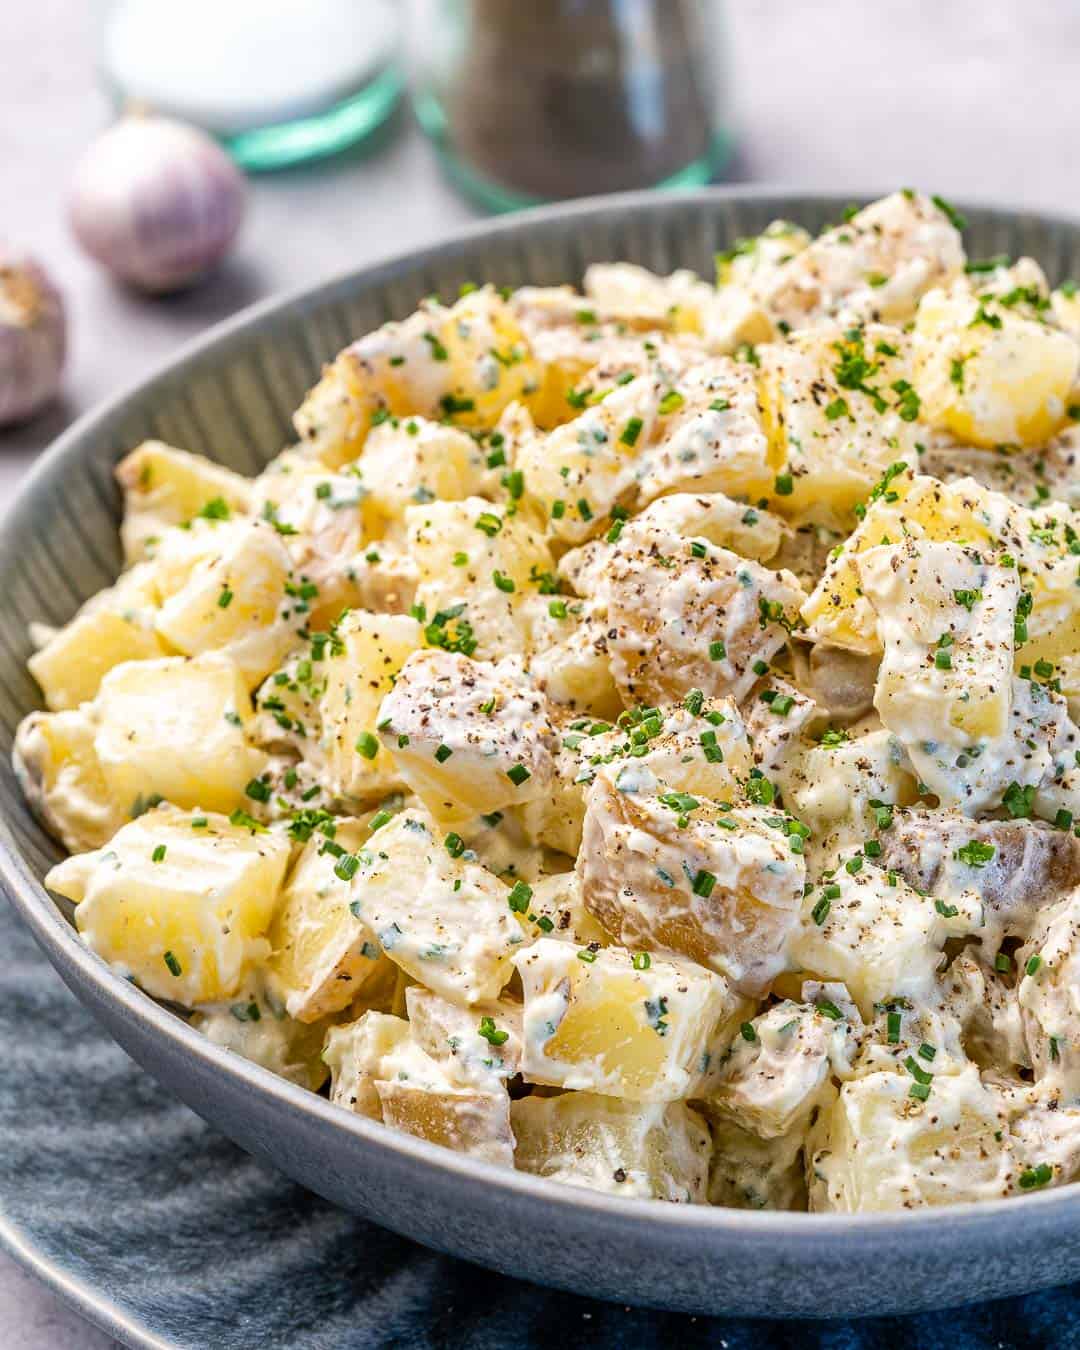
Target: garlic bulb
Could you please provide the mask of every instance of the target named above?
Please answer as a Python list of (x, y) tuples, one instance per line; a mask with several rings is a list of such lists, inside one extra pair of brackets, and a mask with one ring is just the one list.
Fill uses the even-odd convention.
[(43, 269), (29, 258), (0, 249), (0, 426), (28, 418), (56, 395), (66, 354), (66, 327), (63, 303), (60, 294)]
[(89, 254), (122, 279), (148, 292), (168, 292), (193, 282), (219, 262), (231, 244), (244, 216), (245, 180), (221, 148), (203, 132), (174, 120), (146, 115), (126, 115), (88, 148), (77, 170), (71, 203), (71, 220), (76, 237)]

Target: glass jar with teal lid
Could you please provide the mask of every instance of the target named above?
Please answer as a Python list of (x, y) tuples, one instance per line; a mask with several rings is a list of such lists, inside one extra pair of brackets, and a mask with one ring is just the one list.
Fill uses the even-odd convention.
[(720, 173), (731, 149), (722, 0), (439, 0), (415, 0), (412, 39), (416, 112), (456, 182), (490, 209), (505, 210), (546, 200), (634, 188), (700, 185)]
[(198, 125), (217, 136), (241, 166), (250, 170), (273, 169), (334, 153), (371, 134), (390, 115), (403, 89), (400, 56), (401, 5), (398, 0), (114, 0), (106, 7), (100, 56), (103, 77), (118, 106), (136, 105)]

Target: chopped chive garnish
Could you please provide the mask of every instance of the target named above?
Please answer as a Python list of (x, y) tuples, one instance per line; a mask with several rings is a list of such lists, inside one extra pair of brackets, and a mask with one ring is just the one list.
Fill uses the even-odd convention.
[(507, 897), (509, 908), (516, 913), (526, 913), (533, 895), (532, 888), (524, 882), (519, 880), (514, 885), (509, 892)]

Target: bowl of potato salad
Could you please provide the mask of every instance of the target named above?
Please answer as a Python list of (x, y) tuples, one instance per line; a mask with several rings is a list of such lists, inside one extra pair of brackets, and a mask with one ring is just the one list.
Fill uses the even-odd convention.
[(0, 538), (0, 700), (6, 748), (2, 869), (6, 890), (65, 979), (140, 1063), (225, 1133), (326, 1197), (419, 1240), (500, 1270), (614, 1299), (705, 1312), (803, 1314), (902, 1311), (1027, 1290), (1080, 1276), (1080, 303), (1080, 225), (948, 202), (907, 188), (866, 204), (743, 190), (603, 199), (524, 214), (241, 316), (68, 433), (30, 476)]

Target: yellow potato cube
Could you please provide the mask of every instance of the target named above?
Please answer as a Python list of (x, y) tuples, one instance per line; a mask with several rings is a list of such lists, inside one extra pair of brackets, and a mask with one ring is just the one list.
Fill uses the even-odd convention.
[(384, 748), (404, 780), (439, 821), (460, 824), (481, 813), (527, 802), (543, 794), (551, 783), (556, 742), (545, 699), (514, 665), (494, 666), (455, 653), (429, 650), (415, 652), (406, 660), (392, 689), (382, 700), (377, 721)]
[(776, 1004), (745, 1025), (723, 1067), (717, 1087), (704, 1104), (710, 1115), (717, 1113), (762, 1138), (774, 1139), (789, 1135), (801, 1121), (804, 1130), (811, 1112), (833, 1092), (832, 1075), (850, 1076), (850, 1059), (858, 1044), (861, 1025), (855, 1027), (841, 1014), (842, 1010), (832, 999), (817, 1005), (786, 1000)]
[(540, 938), (513, 957), (525, 991), (522, 1072), (528, 1081), (645, 1102), (662, 1102), (703, 1095), (748, 1005), (732, 993), (725, 978), (694, 964), (642, 952), (636, 960), (623, 948), (579, 949), (553, 938)]
[[(412, 1042), (409, 1023), (402, 1017), (377, 1011), (366, 1011), (355, 1021), (331, 1027), (327, 1033), (322, 1058), (331, 1071), (330, 1100), (337, 1105), (376, 1120), (382, 1119), (382, 1111), (375, 1083), (385, 1072), (418, 1071), (422, 1077), (426, 1057)], [(436, 1081), (440, 1081), (441, 1075), (432, 1064)]]
[(358, 611), (349, 613), (336, 629), (336, 639), (320, 669), (325, 677), (325, 689), (320, 699), (322, 740), (331, 792), (344, 799), (363, 802), (400, 785), (400, 774), (390, 754), (380, 744), (377, 733), (382, 700), (390, 691), (408, 657), (421, 645), (422, 629), (410, 616), (374, 614)]
[(601, 767), (589, 792), (578, 868), (586, 908), (605, 928), (627, 947), (674, 952), (722, 973), (747, 992), (761, 993), (784, 966), (783, 943), (798, 920), (806, 874), (802, 853), (793, 853), (782, 815), (761, 807), (722, 808), (722, 804), (683, 792), (663, 792), (653, 775), (630, 760)]
[(409, 609), (416, 584), (415, 567), (397, 539), (371, 542), (363, 513), (369, 496), (353, 467), (333, 474), (317, 461), (299, 459), (298, 469), (294, 451), (285, 453), (295, 456), (273, 472), (270, 468), (256, 484), (256, 512), (279, 529), (292, 561), (297, 597), (307, 606), (307, 626), (315, 631), (329, 629), (347, 608), (399, 613)]
[(554, 561), (545, 541), (521, 512), (511, 515), (483, 498), (471, 497), (464, 500), (409, 507), (405, 512), (409, 551), (420, 571), (416, 598), (426, 615), (429, 643), (489, 661), (528, 651), (531, 645), (531, 599), (553, 581)]
[(421, 1049), (435, 1060), (457, 1086), (496, 1091), (504, 1081), (520, 1072), (522, 1045), (522, 1010), (520, 1005), (504, 999), (466, 1009), (441, 998), (419, 985), (413, 985), (405, 991), (405, 1000), (412, 1036)]
[(341, 874), (340, 859), (367, 840), (370, 832), (362, 822), (340, 819), (329, 823), (332, 834), (319, 830), (312, 834), (292, 870), (268, 936), (273, 952), (268, 968), (276, 991), (283, 996), (286, 1010), (291, 1017), (308, 1024), (346, 1007), (378, 977), (386, 963), (374, 934), (351, 913), (349, 878)]
[(436, 1144), (498, 1166), (512, 1167), (514, 1160), (514, 1139), (510, 1123), (510, 1101), (505, 1089), (486, 1092), (461, 1087), (424, 1085), (408, 1081), (376, 1080), (375, 1084), (385, 1124)]
[(162, 441), (145, 441), (122, 459), (116, 468), (116, 477), (124, 493), (124, 516), (121, 533), (125, 559), (130, 563), (152, 552), (154, 544), (166, 529), (189, 521), (203, 512), (222, 519), (234, 514), (244, 514), (249, 508), (252, 486), (249, 480), (201, 456), (170, 446)]
[[(174, 648), (188, 655), (212, 651), (222, 652), (231, 657), (251, 687), (276, 667), (296, 640), (296, 629), (304, 626), (308, 605), (301, 597), (290, 601), (286, 593), (292, 566), (288, 551), (270, 525), (238, 522), (209, 533), (206, 548), (194, 562), (182, 584), (166, 596), (156, 619), (157, 632)], [(301, 583), (293, 588), (296, 596), (302, 596)], [(162, 564), (166, 566), (166, 548), (162, 549)]]
[(447, 1000), (468, 1006), (497, 998), (512, 974), (511, 957), (524, 940), (524, 932), (509, 904), (510, 890), (488, 870), (465, 858), (457, 835), (440, 839), (419, 815), (406, 810), (377, 832), (369, 845), (354, 856), (359, 860), (352, 886), (352, 905), (358, 918), (374, 931), (386, 955), (415, 979)]
[(961, 273), (965, 262), (962, 241), (951, 212), (937, 200), (906, 189), (873, 202), (838, 225), (826, 230), (787, 265), (776, 268), (756, 290), (771, 315), (796, 330), (831, 315), (845, 326), (880, 318), (899, 325), (912, 317), (920, 296), (933, 286), (946, 284)]
[(598, 532), (616, 505), (636, 510), (665, 493), (687, 491), (759, 496), (770, 487), (775, 473), (760, 412), (754, 372), (731, 361), (717, 360), (689, 370), (673, 379), (671, 372), (660, 370), (642, 374), (626, 383), (616, 383), (608, 394), (550, 435), (535, 437), (520, 448), (517, 459), (529, 496), (541, 505), (551, 535), (570, 543), (580, 543)]
[(922, 435), (915, 421), (919, 405), (912, 386), (906, 339), (901, 331), (872, 323), (864, 329), (845, 330), (828, 324), (794, 334), (787, 343), (765, 346), (760, 353), (762, 404), (774, 457), (784, 467), (771, 487), (775, 509), (792, 519), (843, 528), (852, 526), (854, 507), (864, 499), (893, 461), (917, 462), (916, 444)]
[[(583, 283), (584, 295), (592, 302), (597, 315), (649, 328), (673, 327), (679, 330), (702, 333), (715, 295), (713, 288), (688, 269), (680, 269), (668, 276), (660, 276), (636, 264), (617, 262), (591, 264), (586, 268)], [(580, 310), (581, 298), (575, 298)]]
[(517, 1169), (570, 1184), (623, 1196), (688, 1203), (704, 1203), (711, 1149), (709, 1130), (699, 1115), (682, 1102), (638, 1103), (584, 1092), (525, 1097), (511, 1104), (511, 1118), (516, 1142), (515, 1163)]
[(113, 799), (99, 763), (94, 744), (96, 729), (92, 708), (86, 707), (55, 713), (31, 712), (18, 727), (13, 750), (13, 765), (18, 781), (30, 804), (50, 832), (72, 853), (102, 846), (128, 818), (129, 801), (123, 804)]
[(104, 675), (115, 666), (126, 661), (148, 660), (165, 654), (165, 649), (146, 616), (135, 611), (118, 612), (106, 607), (96, 607), (82, 613), (60, 630), (28, 660), (28, 668), (43, 690), (47, 706), (54, 711), (73, 708), (94, 698)]
[(120, 829), (105, 849), (69, 858), (48, 872), (46, 886), (76, 903), (76, 924), (88, 946), (109, 963), (130, 974), (150, 994), (189, 1006), (226, 999), (236, 992), (248, 966), (265, 958), (270, 947), (265, 938), (287, 867), (290, 848), (285, 836), (232, 825), (226, 817), (165, 808), (149, 812)]
[(466, 427), (492, 427), (505, 407), (537, 388), (541, 372), (509, 307), (489, 287), (466, 296), (450, 309), (429, 301), (405, 321), (389, 323), (347, 347), (324, 373), (293, 419), (306, 453), (335, 468), (357, 457), (378, 413), (454, 416)]
[(660, 705), (682, 700), (694, 687), (714, 696), (745, 697), (756, 680), (755, 663), (768, 660), (782, 647), (805, 595), (795, 576), (785, 570), (775, 572), (725, 549), (697, 540), (688, 540), (632, 521), (623, 529), (610, 559), (603, 585), (608, 609), (608, 646), (613, 676), (627, 704)]
[(180, 807), (228, 812), (245, 803), (245, 785), (264, 770), (266, 757), (249, 744), (245, 731), (250, 719), (250, 696), (237, 668), (225, 657), (209, 653), (188, 661), (180, 657), (122, 664), (106, 674), (94, 705), (97, 727), (93, 745), (110, 798), (128, 812), (136, 810), (136, 803), (164, 799)]
[(1080, 347), (1073, 336), (1017, 312), (1003, 297), (977, 296), (960, 287), (950, 292), (935, 290), (924, 296), (917, 314), (913, 338), (913, 378), (922, 406), (922, 418), (932, 426), (951, 433), (962, 443), (988, 447), (1000, 445), (1038, 445), (1051, 438), (1066, 422), (1069, 396), (1080, 369)]
[(509, 1099), (503, 1086), (495, 1081), (485, 1090), (453, 1083), (443, 1068), (414, 1041), (409, 1023), (395, 1016), (369, 1011), (352, 1023), (330, 1029), (323, 1054), (332, 1071), (331, 1100), (336, 1104), (432, 1142), (502, 1166), (513, 1166), (513, 1141), (509, 1118)]
[(586, 603), (584, 614), (565, 637), (548, 645), (539, 646), (529, 660), (529, 672), (542, 692), (553, 702), (572, 712), (591, 714), (598, 718), (615, 718), (623, 708), (612, 674), (608, 654), (606, 628), (602, 617), (593, 617)]
[(485, 453), (468, 434), (451, 426), (419, 417), (384, 422), (370, 431), (359, 459), (352, 467), (364, 492), (362, 510), (369, 538), (380, 539), (403, 530), (406, 508), (434, 500), (454, 500), (483, 495), (489, 479)]
[(935, 1073), (925, 1102), (912, 1097), (911, 1089), (916, 1080), (907, 1074), (878, 1072), (844, 1083), (832, 1107), (823, 1112), (807, 1142), (811, 1210), (846, 1213), (913, 1208), (998, 1198), (1011, 1193), (1014, 1168), (1007, 1143), (1008, 1115), (989, 1088), (981, 1083), (977, 1068), (970, 1064), (957, 1073)]
[(900, 742), (884, 728), (837, 742), (833, 739), (805, 747), (792, 766), (779, 780), (789, 809), (812, 830), (812, 849), (818, 857), (832, 857), (842, 848), (855, 848), (865, 839), (874, 822), (872, 803), (908, 806), (917, 800), (917, 785)]
[(859, 555), (857, 565), (861, 589), (875, 610), (884, 655), (876, 686), (875, 705), (887, 727), (907, 743), (943, 740), (961, 749), (1005, 734), (1010, 712), (1014, 625), (1021, 586), (1016, 569), (987, 564), (979, 553), (952, 543), (912, 543), (874, 548)]
[(844, 983), (865, 1022), (873, 1020), (874, 1005), (895, 998), (906, 998), (916, 1005), (930, 1003), (945, 941), (951, 935), (931, 898), (915, 892), (896, 872), (886, 872), (860, 858), (855, 871), (839, 866), (825, 879), (808, 888), (803, 904), (802, 921), (788, 941), (788, 967), (804, 978)]
[(1043, 645), (1066, 651), (1080, 609), (1063, 583), (1076, 577), (1066, 558), (1072, 513), (1059, 506), (1033, 511), (1016, 506), (1005, 495), (987, 490), (969, 478), (946, 484), (924, 475), (910, 475), (897, 461), (871, 495), (863, 521), (846, 542), (832, 552), (823, 577), (801, 611), (810, 639), (869, 654), (882, 650), (874, 610), (859, 584), (857, 557), (873, 547), (897, 545), (905, 539), (955, 544), (1012, 557), (1019, 567), (1025, 588), (1032, 592), (1033, 607), (1027, 623), (1030, 644), (1023, 658), (1043, 656)]

